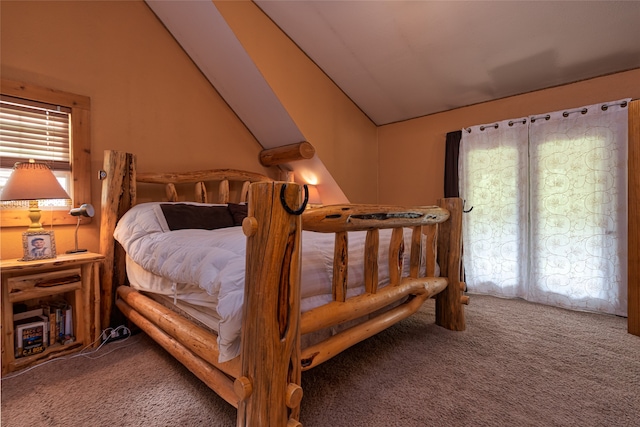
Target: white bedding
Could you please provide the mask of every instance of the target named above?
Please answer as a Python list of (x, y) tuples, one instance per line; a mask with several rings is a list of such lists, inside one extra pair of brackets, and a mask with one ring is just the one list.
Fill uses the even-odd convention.
[[(158, 203), (143, 203), (135, 206), (122, 217), (115, 230), (114, 237), (124, 248), (128, 257), (141, 267), (155, 275), (165, 277), (173, 284), (196, 284), (211, 296), (211, 301), (219, 301), (216, 308), (219, 320), (218, 335), (221, 363), (239, 355), (242, 308), (243, 300), (246, 238), (240, 227), (231, 227), (212, 230), (190, 229), (169, 231)], [(302, 245), (301, 310), (303, 312), (332, 301), (331, 279), (333, 268), (334, 234), (326, 233), (302, 232)], [(348, 297), (362, 293), (364, 274), (363, 269), (365, 232), (350, 232), (349, 237)], [(388, 266), (386, 261), (391, 230), (380, 230), (379, 270), (380, 286), (388, 285)], [(405, 229), (405, 269), (408, 271), (411, 233)]]

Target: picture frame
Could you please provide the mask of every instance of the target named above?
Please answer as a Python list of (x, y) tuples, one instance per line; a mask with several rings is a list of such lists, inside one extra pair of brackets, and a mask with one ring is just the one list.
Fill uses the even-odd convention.
[(54, 231), (28, 231), (23, 233), (23, 256), (22, 261), (56, 258), (56, 249)]

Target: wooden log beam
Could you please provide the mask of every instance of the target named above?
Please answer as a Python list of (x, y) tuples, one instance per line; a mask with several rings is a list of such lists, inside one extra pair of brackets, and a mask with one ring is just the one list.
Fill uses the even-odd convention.
[[(301, 384), (299, 323), (300, 317), (300, 286), (301, 216), (289, 213), (284, 207), (283, 203), (295, 212), (302, 204), (302, 187), (294, 183), (271, 182), (267, 183), (255, 183), (250, 186), (247, 224), (254, 222), (258, 227), (248, 227), (245, 284), (245, 298), (243, 306), (242, 337), (242, 361), (241, 376), (250, 380), (251, 394), (239, 402), (237, 427), (272, 426), (283, 426), (299, 415), (299, 407), (291, 408), (287, 405), (289, 384)], [(279, 200), (282, 193), (285, 201)]]
[(437, 206), (404, 207), (383, 205), (329, 205), (307, 210), (303, 214), (303, 229), (318, 232), (361, 231), (376, 228), (388, 228), (421, 226), (429, 224), (435, 224), (445, 221), (449, 218), (449, 211)]
[(210, 365), (198, 357), (174, 338), (167, 334), (129, 306), (124, 301), (119, 299), (116, 303), (118, 307), (127, 317), (155, 341), (159, 344), (215, 392), (226, 401), (235, 407), (238, 407), (238, 399), (235, 392), (233, 381), (223, 373)]
[(256, 173), (234, 169), (214, 169), (212, 170), (207, 170), (184, 172), (170, 172), (166, 173), (142, 172), (136, 174), (137, 182), (160, 184), (172, 183), (177, 184), (185, 184), (194, 183), (202, 181), (220, 181), (226, 179), (232, 181), (248, 181), (255, 182), (272, 181), (270, 177)]
[(333, 302), (310, 310), (302, 314), (300, 325), (300, 334), (306, 334), (330, 327), (335, 325), (362, 317), (402, 299), (409, 295), (426, 295), (430, 297), (439, 293), (447, 287), (447, 279), (442, 277), (434, 278), (409, 278), (405, 277), (398, 286), (387, 286), (378, 290), (376, 294), (363, 294), (350, 298), (344, 302)]
[(224, 363), (218, 362), (219, 354), (219, 348), (216, 335), (199, 327), (166, 307), (142, 295), (134, 289), (128, 286), (120, 286), (117, 290), (118, 296), (132, 308), (199, 357), (205, 361), (233, 378), (237, 378), (240, 373), (240, 359), (236, 358)]
[(420, 308), (424, 301), (428, 298), (428, 294), (422, 294), (399, 306), (383, 313), (367, 321), (352, 327), (333, 336), (315, 345), (308, 347), (302, 351), (302, 370), (305, 371), (314, 367), (328, 360), (351, 346), (384, 330), (396, 323), (415, 313)]
[(296, 161), (310, 159), (315, 155), (315, 148), (307, 141), (269, 149), (262, 150), (259, 157), (261, 165), (268, 167)]
[(110, 327), (111, 317), (115, 300), (115, 289), (126, 282), (125, 254), (123, 249), (113, 238), (113, 233), (119, 218), (136, 203), (136, 178), (135, 165), (136, 159), (134, 155), (129, 153), (108, 150), (104, 152), (103, 169), (106, 173), (102, 183), (101, 206), (100, 243), (100, 253), (105, 256), (105, 260), (100, 269), (100, 281), (101, 285), (100, 298), (101, 305), (100, 314), (100, 331)]
[(462, 200), (458, 198), (448, 198), (439, 200), (440, 205), (451, 212), (449, 220), (439, 225), (438, 254), (438, 263), (440, 267), (440, 275), (448, 278), (448, 287), (436, 296), (436, 324), (451, 330), (460, 331), (466, 329), (464, 311), (461, 300), (462, 292), (460, 284), (461, 280), (460, 276), (462, 237)]

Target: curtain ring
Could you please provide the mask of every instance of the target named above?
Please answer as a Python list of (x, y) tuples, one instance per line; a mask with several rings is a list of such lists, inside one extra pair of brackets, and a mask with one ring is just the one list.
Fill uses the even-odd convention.
[(286, 212), (292, 215), (301, 215), (304, 211), (307, 205), (309, 197), (308, 187), (307, 184), (303, 185), (305, 196), (302, 204), (300, 208), (296, 210), (291, 209), (287, 204), (285, 197), (285, 191), (288, 184), (284, 184), (281, 188), (280, 196), (280, 200), (282, 205)]

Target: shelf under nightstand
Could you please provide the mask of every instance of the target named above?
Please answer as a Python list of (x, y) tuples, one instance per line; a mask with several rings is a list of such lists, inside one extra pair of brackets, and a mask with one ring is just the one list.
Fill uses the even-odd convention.
[[(2, 277), (2, 312), (0, 329), (2, 333), (2, 375), (38, 364), (50, 359), (78, 351), (88, 346), (97, 346), (100, 333), (100, 301), (99, 268), (104, 256), (89, 252), (59, 255), (55, 258), (29, 261), (22, 261), (14, 259), (0, 261), (0, 273)], [(42, 352), (28, 356), (16, 357), (15, 350), (14, 305), (22, 303), (37, 307), (41, 301), (53, 300), (55, 298), (61, 298), (68, 302), (72, 308), (74, 341), (67, 343), (55, 343), (48, 345)]]

